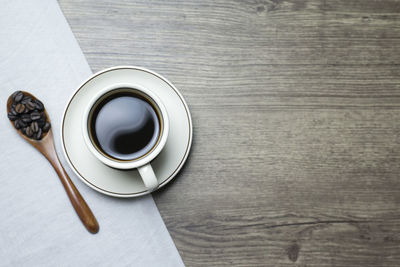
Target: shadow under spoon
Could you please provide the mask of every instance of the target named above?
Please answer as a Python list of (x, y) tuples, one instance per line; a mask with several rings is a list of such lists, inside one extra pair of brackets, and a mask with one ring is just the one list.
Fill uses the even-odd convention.
[[(21, 137), (41, 152), (45, 158), (49, 161), (57, 173), (64, 188), (77, 214), (84, 225), (90, 233), (94, 234), (99, 231), (99, 225), (91, 210), (63, 168), (60, 162), (55, 149), (52, 131), (50, 127), (50, 119), (42, 103), (30, 93), (22, 91), (17, 91), (7, 99), (7, 110), (10, 121)], [(38, 127), (37, 123), (34, 125), (35, 120), (29, 121), (29, 114), (33, 119), (38, 119), (34, 116), (39, 116), (34, 109), (39, 107), (43, 113), (42, 119), (44, 117), (48, 125), (45, 126), (49, 129), (42, 130), (45, 127)], [(26, 134), (26, 129), (30, 127), (28, 135), (24, 134), (21, 130), (24, 129)], [(17, 107), (16, 102), (21, 105)], [(30, 114), (28, 110), (34, 111)], [(15, 123), (18, 119), (20, 123)], [(25, 104), (22, 103), (25, 99)], [(25, 122), (21, 119), (24, 118)]]

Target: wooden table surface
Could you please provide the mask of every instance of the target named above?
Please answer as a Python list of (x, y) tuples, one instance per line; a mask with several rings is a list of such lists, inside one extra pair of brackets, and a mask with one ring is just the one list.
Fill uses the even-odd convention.
[(175, 181), (153, 196), (185, 264), (191, 266), (400, 266), (400, 260), (400, 26), (400, 1), (349, 0), (235, 0), (174, 1), (118, 0), (59, 0), (61, 7), (93, 71), (116, 65), (137, 65), (155, 70), (173, 82), (185, 97), (191, 110), (194, 127), (193, 147), (188, 162)]

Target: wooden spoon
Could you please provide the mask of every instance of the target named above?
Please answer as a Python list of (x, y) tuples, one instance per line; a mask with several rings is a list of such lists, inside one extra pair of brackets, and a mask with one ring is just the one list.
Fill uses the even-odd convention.
[[(44, 155), (51, 164), (55, 170), (58, 175), (71, 202), (76, 212), (84, 225), (90, 233), (94, 234), (99, 231), (99, 225), (95, 217), (85, 201), (65, 171), (60, 162), (55, 149), (52, 131), (51, 128), (47, 133), (43, 133), (42, 139), (38, 140), (33, 139), (26, 136), (20, 131), (16, 129), (20, 136), (37, 149)], [(11, 95), (7, 102), (7, 112), (10, 112), (13, 100)], [(31, 94), (27, 92), (22, 91), (23, 94), (30, 96), (34, 100), (38, 99)], [(50, 121), (49, 116), (44, 108), (48, 123)], [(15, 128), (14, 123), (10, 121), (14, 128)]]

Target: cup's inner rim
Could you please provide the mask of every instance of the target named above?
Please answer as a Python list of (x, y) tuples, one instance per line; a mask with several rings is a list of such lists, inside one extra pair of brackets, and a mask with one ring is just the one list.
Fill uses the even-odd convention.
[[(164, 131), (164, 124), (163, 117), (161, 113), (161, 109), (154, 99), (146, 93), (139, 89), (128, 87), (119, 87), (121, 88), (116, 88), (106, 92), (98, 97), (94, 102), (90, 108), (87, 118), (86, 125), (87, 123), (87, 131), (91, 145), (95, 148), (95, 150), (108, 159), (117, 162), (121, 162), (125, 163), (134, 162), (144, 158), (153, 152), (160, 142), (162, 136)], [(91, 129), (91, 123), (90, 123), (93, 118), (93, 114), (97, 107), (105, 98), (109, 97), (114, 94), (121, 93), (126, 93), (133, 93), (138, 95), (142, 98), (148, 103), (150, 104), (156, 113), (160, 124), (160, 129), (158, 137), (156, 142), (152, 148), (144, 154), (138, 157), (131, 159), (125, 160), (112, 157), (104, 152), (98, 146), (94, 140)]]

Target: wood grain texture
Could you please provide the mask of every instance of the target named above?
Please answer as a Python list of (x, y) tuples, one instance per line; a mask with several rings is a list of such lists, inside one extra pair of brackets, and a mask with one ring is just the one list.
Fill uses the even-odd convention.
[(400, 266), (400, 139), (399, 134), (400, 106), (400, 1), (345, 0), (315, 0), (189, 1), (60, 0), (61, 7), (93, 71), (116, 65), (139, 65), (155, 70), (171, 80), (186, 98), (192, 113), (194, 128), (193, 148), (186, 166), (172, 184), (154, 195), (159, 210), (187, 266)]

